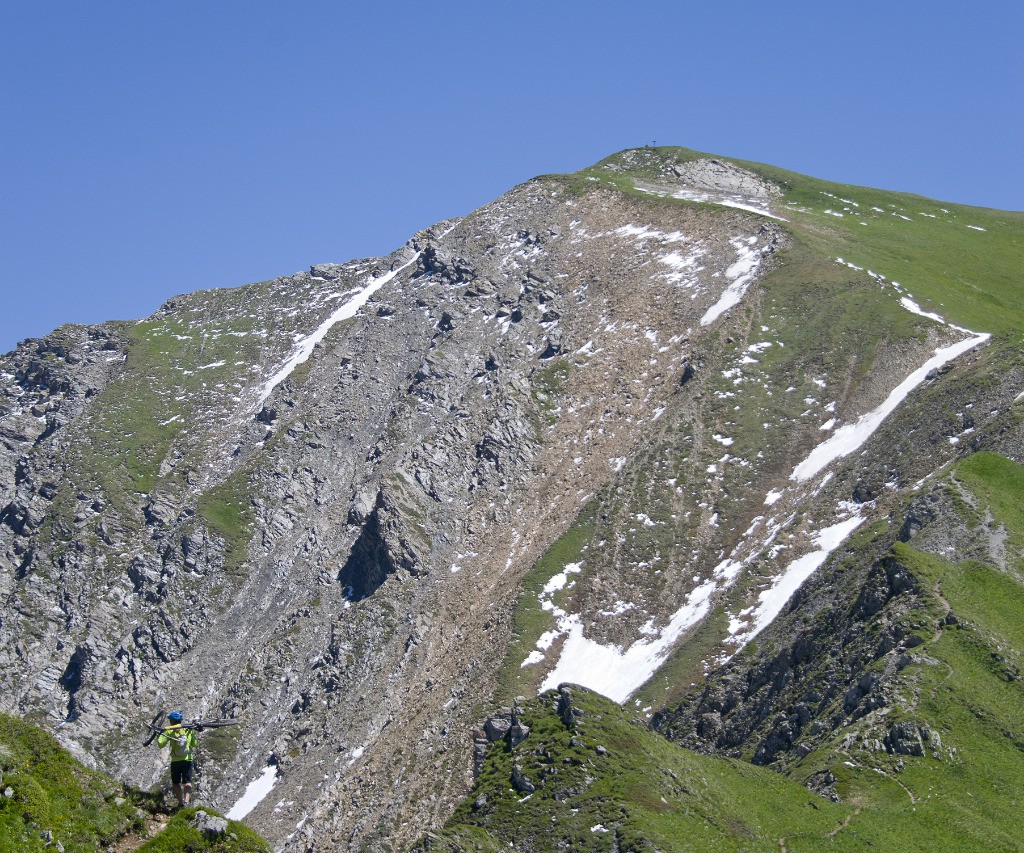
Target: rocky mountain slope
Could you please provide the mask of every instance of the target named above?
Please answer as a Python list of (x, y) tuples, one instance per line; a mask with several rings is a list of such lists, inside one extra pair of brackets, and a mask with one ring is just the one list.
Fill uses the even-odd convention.
[[(978, 451), (1021, 462), (1020, 268), (1024, 217), (828, 183), (676, 148), (628, 150), (576, 175), (536, 178), (467, 216), (425, 229), (389, 257), (315, 266), (290, 278), (173, 298), (146, 321), (65, 328), (23, 344), (0, 361), (0, 694), (4, 709), (44, 723), (82, 758), (146, 787), (163, 774), (160, 756), (140, 749), (140, 721), (169, 706), (236, 717), (244, 724), (206, 742), (202, 787), (225, 811), (257, 779), (274, 785), (245, 820), (282, 849), (398, 849), (445, 822), (472, 782), (473, 732), (493, 706), (575, 681), (654, 717), (661, 731), (700, 751), (724, 751), (783, 769), (892, 703), (873, 705), (911, 666), (895, 664), (873, 683), (870, 669), (912, 655), (912, 606), (904, 602), (906, 547), (957, 566), (961, 547), (1016, 584), (1020, 550), (1007, 525), (987, 535), (949, 518), (943, 483)], [(891, 745), (914, 736), (879, 721), (868, 739)], [(811, 783), (828, 794), (837, 787), (822, 769)]]

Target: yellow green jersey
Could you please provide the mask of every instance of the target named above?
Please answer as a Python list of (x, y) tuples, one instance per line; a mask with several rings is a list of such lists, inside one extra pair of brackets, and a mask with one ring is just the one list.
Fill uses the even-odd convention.
[(193, 761), (197, 747), (197, 737), (192, 729), (176, 724), (165, 728), (158, 738), (157, 743), (160, 748), (170, 743), (171, 747), (171, 761)]

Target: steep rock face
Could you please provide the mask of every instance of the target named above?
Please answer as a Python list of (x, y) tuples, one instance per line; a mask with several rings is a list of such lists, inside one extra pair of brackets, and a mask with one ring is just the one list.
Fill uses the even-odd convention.
[[(758, 608), (759, 595), (802, 558), (819, 553), (822, 523), (851, 530), (894, 506), (897, 492), (958, 454), (945, 438), (966, 428), (918, 407), (909, 433), (879, 433), (864, 455), (795, 480), (793, 474), (837, 424), (855, 424), (941, 348), (972, 341), (964, 331), (903, 310), (892, 287), (813, 252), (780, 218), (781, 189), (762, 177), (721, 161), (674, 163), (644, 150), (587, 177), (530, 181), (470, 215), (425, 229), (389, 257), (315, 266), (306, 273), (237, 289), (178, 296), (140, 324), (59, 333), (104, 342), (80, 363), (32, 341), (3, 359), (5, 432), (0, 692), (5, 709), (45, 717), (78, 754), (145, 786), (164, 773), (160, 756), (137, 749), (138, 723), (162, 707), (237, 717), (243, 725), (207, 739), (203, 789), (225, 808), (270, 764), (278, 781), (247, 820), (284, 849), (395, 849), (444, 820), (469, 784), (472, 732), (490, 698), (605, 669), (618, 699), (630, 695), (688, 637), (698, 650), (685, 684), (775, 614)], [(629, 192), (614, 183), (627, 168), (644, 171)], [(48, 429), (43, 398), (68, 414)], [(894, 440), (909, 443), (905, 463), (887, 454)], [(926, 384), (945, 388), (953, 377), (937, 372)]]
[[(35, 446), (43, 443), (86, 410), (91, 400), (103, 390), (124, 358), (125, 339), (116, 325), (93, 327), (68, 326), (43, 339), (23, 341), (8, 358), (3, 375), (3, 397), (0, 403), (0, 451), (3, 455), (0, 467), (0, 499), (8, 526), (37, 525), (45, 501), (53, 498), (55, 483), (37, 482), (29, 476), (29, 455)], [(39, 494), (39, 511), (34, 497)]]
[[(12, 708), (43, 710), (66, 723), (66, 742), (146, 783), (160, 771), (157, 756), (137, 753), (123, 738), (139, 711), (172, 704), (244, 718), (234, 763), (214, 769), (217, 797), (229, 798), (269, 760), (277, 766), (280, 791), (319, 790), (291, 808), (254, 815), (257, 827), (280, 840), (305, 816), (313, 838), (366, 845), (399, 841), (444, 813), (466, 782), (465, 736), (476, 715), (470, 696), (487, 695), (504, 652), (517, 581), (616, 471), (693, 373), (692, 352), (729, 287), (738, 293), (771, 265), (781, 232), (748, 214), (648, 206), (604, 190), (578, 197), (556, 183), (535, 181), (465, 219), (426, 230), (389, 259), (314, 267), (310, 273), (233, 292), (181, 296), (126, 332), (126, 358), (101, 403), (37, 442), (20, 482), (54, 481), (33, 525), (20, 521), (27, 509), (14, 502), (4, 517), (8, 559), (19, 557), (20, 577), (9, 577), (4, 692)], [(21, 350), (8, 357), (10, 386), (28, 394), (32, 367)], [(341, 304), (366, 297), (360, 312), (325, 326)], [(323, 332), (304, 363), (291, 357), (319, 329)]]

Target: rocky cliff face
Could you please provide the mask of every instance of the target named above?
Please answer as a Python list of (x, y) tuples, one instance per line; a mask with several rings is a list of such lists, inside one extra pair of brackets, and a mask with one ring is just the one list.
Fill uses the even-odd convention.
[[(139, 721), (166, 707), (238, 717), (244, 724), (208, 741), (203, 787), (225, 809), (270, 764), (278, 781), (248, 821), (283, 849), (398, 848), (444, 820), (470, 781), (473, 729), (492, 700), (574, 679), (623, 701), (663, 667), (643, 698), (668, 703), (770, 622), (798, 584), (858, 527), (895, 510), (904, 489), (958, 455), (947, 437), (994, 427), (1013, 405), (1012, 381), (971, 398), (968, 369), (982, 338), (900, 306), (899, 286), (826, 255), (789, 222), (783, 186), (732, 163), (638, 150), (580, 176), (532, 180), (470, 215), (426, 229), (389, 257), (314, 266), (309, 272), (248, 287), (178, 296), (139, 324), (63, 328), (2, 358), (0, 682), (4, 709), (45, 720), (80, 755), (144, 786), (163, 773), (160, 757), (139, 749)], [(729, 718), (714, 686), (671, 720), (720, 748), (760, 738), (759, 760), (774, 761), (800, 740), (766, 723), (776, 704), (794, 704), (781, 687), (757, 710)], [(932, 395), (878, 433), (893, 393), (915, 370)], [(881, 606), (899, 592), (899, 572), (871, 563)], [(888, 636), (864, 655), (905, 654), (905, 636)], [(846, 424), (852, 437), (818, 452)], [(996, 411), (968, 425), (962, 412)]]

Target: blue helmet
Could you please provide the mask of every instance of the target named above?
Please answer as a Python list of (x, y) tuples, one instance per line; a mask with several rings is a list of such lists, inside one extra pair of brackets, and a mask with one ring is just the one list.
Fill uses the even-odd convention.
[(180, 723), (183, 719), (183, 714), (179, 711), (172, 711), (168, 716), (169, 720), (175, 723)]

